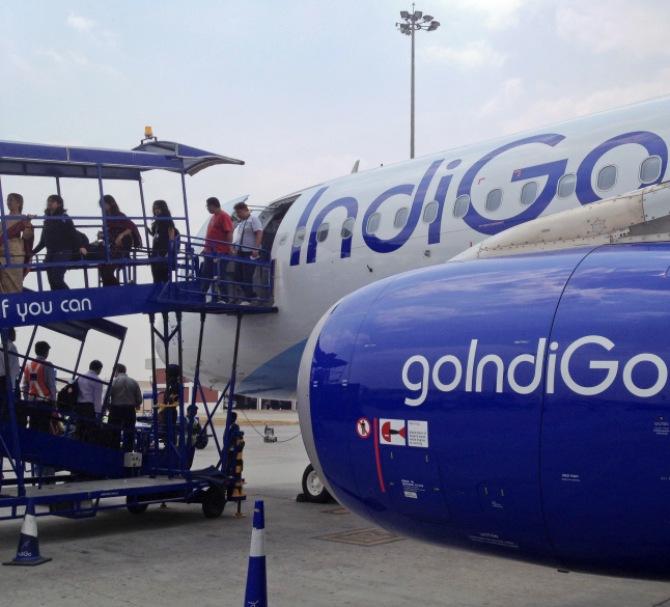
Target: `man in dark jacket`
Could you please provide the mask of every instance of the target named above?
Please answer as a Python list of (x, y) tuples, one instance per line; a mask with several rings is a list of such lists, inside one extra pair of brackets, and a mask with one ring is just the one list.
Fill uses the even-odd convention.
[[(33, 256), (46, 247), (46, 255), (44, 261), (53, 263), (58, 262), (63, 263), (72, 261), (73, 253), (78, 252), (85, 255), (87, 251), (81, 244), (79, 235), (76, 230), (72, 221), (65, 212), (63, 199), (60, 195), (55, 194), (48, 196), (44, 223), (40, 240), (38, 244), (32, 251)], [(68, 267), (63, 266), (47, 268), (46, 272), (51, 290), (65, 289), (69, 288), (63, 279)]]

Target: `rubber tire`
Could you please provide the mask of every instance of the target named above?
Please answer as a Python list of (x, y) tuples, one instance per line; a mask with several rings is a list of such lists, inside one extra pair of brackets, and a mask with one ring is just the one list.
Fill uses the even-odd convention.
[(202, 510), (205, 517), (211, 519), (220, 517), (224, 510), (226, 502), (225, 496), (222, 490), (212, 487), (205, 492), (202, 503)]
[(314, 503), (327, 503), (332, 501), (332, 497), (319, 478), (311, 463), (306, 468), (303, 474), (302, 481), (302, 485), (303, 493), (306, 497), (306, 501)]
[(136, 515), (143, 514), (148, 508), (148, 504), (137, 503), (137, 498), (131, 498), (131, 496), (127, 496), (126, 501), (127, 510), (131, 513)]

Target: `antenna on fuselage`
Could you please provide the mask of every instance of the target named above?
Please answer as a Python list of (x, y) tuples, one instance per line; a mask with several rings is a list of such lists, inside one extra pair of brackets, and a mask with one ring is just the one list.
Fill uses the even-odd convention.
[(357, 159), (354, 164), (352, 168), (351, 173), (352, 174), (358, 173), (358, 171), (360, 163), (360, 159)]

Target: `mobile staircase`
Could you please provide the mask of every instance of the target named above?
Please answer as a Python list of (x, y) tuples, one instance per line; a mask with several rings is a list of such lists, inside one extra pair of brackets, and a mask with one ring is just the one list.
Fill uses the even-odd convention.
[[(73, 179), (97, 183), (93, 214), (71, 217), (78, 229), (99, 230), (103, 236), (102, 252), (94, 259), (74, 254), (72, 260), (53, 262), (40, 257), (20, 261), (9, 255), (8, 230), (2, 230), (2, 267), (24, 269), (34, 290), (0, 294), (0, 331), (5, 369), (11, 369), (11, 356), (19, 357), (22, 371), (31, 356), (38, 330), (49, 329), (78, 343), (74, 364), (67, 367), (52, 357), (62, 386), (81, 375), (82, 354), (91, 340), (115, 340), (114, 359), (119, 360), (128, 329), (110, 319), (117, 316), (142, 314), (148, 318), (152, 367), (152, 413), (148, 421), (135, 427), (132, 452), (124, 450), (124, 431), (100, 420), (86, 420), (52, 402), (27, 401), (14, 381), (7, 381), (0, 413), (0, 520), (20, 517), (34, 510), (37, 517), (52, 514), (74, 518), (93, 516), (100, 510), (124, 507), (138, 514), (151, 504), (172, 501), (201, 504), (206, 517), (220, 516), (227, 501), (236, 502), (238, 514), (244, 497), (242, 471), (243, 433), (232, 419), (240, 328), (245, 314), (272, 314), (273, 264), (262, 252), (257, 260), (208, 253), (203, 239), (191, 235), (185, 178), (211, 166), (244, 162), (180, 144), (148, 138), (138, 148), (128, 151), (0, 142), (0, 220), (4, 226), (18, 217), (10, 215), (2, 192), (6, 182), (22, 177), (55, 179), (55, 192), (60, 194), (63, 183)], [(220, 345), (234, 349), (229, 384), (216, 403), (207, 403), (199, 375), (206, 321), (213, 314), (233, 315), (237, 320), (234, 343)], [(148, 171), (164, 171), (179, 177), (178, 194), (183, 204), (183, 213), (172, 217), (180, 236), (171, 242), (168, 256), (152, 255), (150, 221), (168, 221), (148, 215), (142, 179)], [(147, 246), (141, 246), (120, 257), (108, 239), (109, 218), (100, 202), (108, 184), (121, 181), (138, 184), (141, 214), (128, 217), (143, 226)], [(157, 351), (159, 347), (166, 367), (174, 363), (183, 371), (184, 337), (181, 324), (185, 314), (199, 314), (200, 326), (190, 402), (185, 402), (183, 389), (178, 390), (177, 414), (161, 422), (157, 374)], [(261, 280), (254, 284), (259, 296), (243, 304), (234, 296), (238, 284), (227, 268), (243, 263), (252, 264)], [(215, 464), (201, 469), (193, 469), (195, 446), (201, 433), (212, 433), (217, 454)], [(49, 291), (46, 278), (49, 268), (66, 268), (68, 280), (78, 276), (79, 287), (66, 290)], [(10, 329), (17, 327), (33, 327), (27, 350), (16, 354), (10, 351)], [(120, 285), (104, 287), (95, 279), (96, 271), (107, 265), (113, 266)], [(154, 284), (148, 271), (152, 264), (168, 264), (169, 280)], [(215, 257), (218, 271), (208, 280), (198, 274), (206, 256)], [(214, 426), (214, 416), (222, 406), (227, 410), (224, 430)], [(96, 429), (85, 441), (75, 429), (85, 424)], [(49, 432), (36, 421), (50, 416)], [(32, 218), (32, 222), (49, 221), (46, 215)], [(200, 396), (203, 411), (199, 411), (196, 396)], [(106, 394), (111, 385), (103, 381)]]

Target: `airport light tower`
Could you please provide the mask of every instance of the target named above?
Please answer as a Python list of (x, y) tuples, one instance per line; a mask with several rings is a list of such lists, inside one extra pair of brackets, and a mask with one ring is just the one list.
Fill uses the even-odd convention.
[(401, 21), (395, 24), (401, 34), (407, 35), (411, 37), (411, 97), (410, 120), (410, 158), (414, 159), (415, 151), (415, 146), (414, 142), (415, 138), (415, 33), (420, 30), (429, 31), (435, 31), (441, 24), (430, 15), (425, 15), (420, 11), (415, 10), (415, 6), (413, 2), (412, 7), (412, 12), (404, 11), (400, 11)]

